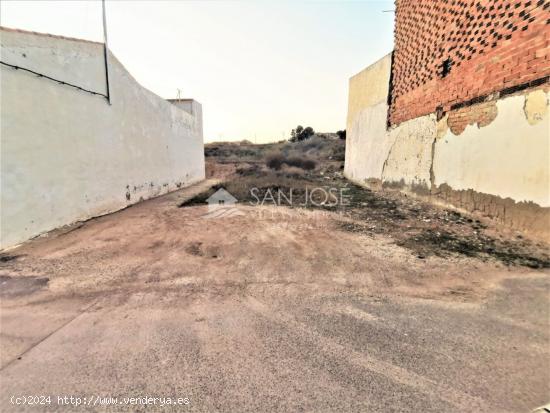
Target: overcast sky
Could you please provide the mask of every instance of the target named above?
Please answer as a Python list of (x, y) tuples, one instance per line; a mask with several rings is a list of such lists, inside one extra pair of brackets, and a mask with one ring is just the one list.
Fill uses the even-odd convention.
[[(291, 129), (298, 124), (329, 132), (345, 128), (349, 77), (391, 51), (393, 47), (393, 12), (382, 12), (394, 9), (393, 1), (327, 2), (272, 1), (107, 1), (108, 36), (110, 49), (141, 84), (164, 98), (176, 97), (177, 89), (181, 89), (184, 97), (192, 97), (203, 104), (205, 141), (246, 139), (264, 142), (288, 138)], [(1, 1), (1, 19), (4, 26), (102, 41), (101, 5), (100, 1)]]

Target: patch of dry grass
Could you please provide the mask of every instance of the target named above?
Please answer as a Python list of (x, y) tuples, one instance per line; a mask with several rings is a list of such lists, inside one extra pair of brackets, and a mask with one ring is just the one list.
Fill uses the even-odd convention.
[[(294, 143), (286, 141), (277, 142), (277, 143), (255, 145), (247, 141), (235, 142), (221, 142), (205, 144), (205, 156), (215, 158), (217, 162), (223, 163), (252, 162), (264, 162), (270, 158), (279, 155), (286, 159), (308, 159), (314, 162), (318, 165), (328, 161), (338, 161), (343, 162), (345, 151), (345, 140), (335, 138), (330, 135), (316, 135), (306, 140)], [(311, 168), (311, 162), (307, 161), (307, 167), (301, 169), (306, 169)], [(301, 167), (303, 166), (293, 164), (289, 165)]]

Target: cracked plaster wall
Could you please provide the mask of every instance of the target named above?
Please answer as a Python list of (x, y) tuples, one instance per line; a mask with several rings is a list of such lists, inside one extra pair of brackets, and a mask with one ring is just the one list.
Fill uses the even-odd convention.
[[(356, 94), (353, 88), (372, 89), (372, 83), (389, 81), (390, 66), (382, 63), (387, 56), (350, 80), (350, 105), (354, 108), (348, 112), (348, 135), (344, 173), (348, 178), (360, 184), (372, 185), (376, 183), (408, 189), (436, 200), (443, 201), (468, 210), (479, 212), (520, 229), (527, 229), (542, 233), (547, 238), (550, 212), (550, 130), (548, 85), (536, 90), (529, 90), (494, 101), (485, 102), (454, 111), (437, 121), (435, 113), (406, 121), (390, 129), (386, 128), (388, 105), (379, 94), (369, 101), (351, 100)], [(380, 70), (387, 70), (387, 76), (380, 75)]]
[(550, 207), (550, 127), (548, 111), (548, 94), (541, 90), (524, 95), (518, 95), (498, 100), (496, 106), (498, 113), (492, 122), (485, 126), (469, 125), (460, 135), (455, 135), (450, 129), (436, 142), (433, 167), (436, 186), (446, 184), (456, 190), (472, 190), (505, 198), (510, 198), (518, 202), (533, 202), (542, 207)]

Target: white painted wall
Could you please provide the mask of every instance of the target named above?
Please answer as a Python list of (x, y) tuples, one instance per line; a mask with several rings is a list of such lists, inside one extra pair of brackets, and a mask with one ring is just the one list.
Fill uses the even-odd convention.
[(514, 96), (497, 101), (498, 114), (495, 120), (487, 126), (479, 128), (476, 124), (468, 126), (464, 132), (456, 137), (449, 129), (442, 138), (437, 140), (434, 153), (434, 176), (436, 185), (447, 184), (455, 190), (473, 189), (482, 193), (497, 195), (503, 198), (510, 198), (516, 201), (531, 201), (542, 207), (550, 207), (550, 124), (548, 112), (548, 94), (540, 90), (534, 93), (544, 94), (546, 99), (545, 110), (540, 111), (536, 121), (529, 122), (525, 111), (526, 97), (522, 95)]
[(373, 106), (360, 111), (352, 123), (347, 125), (345, 166), (344, 173), (346, 177), (354, 181), (363, 181), (371, 179), (381, 180), (385, 163), (391, 148), (395, 140), (395, 136), (390, 136), (386, 131), (387, 112), (388, 106), (384, 101)]
[[(108, 104), (105, 98), (89, 94), (22, 71), (1, 66), (1, 125), (0, 248), (9, 247), (46, 231), (74, 222), (118, 210), (136, 202), (162, 194), (205, 178), (201, 114), (192, 114), (175, 106), (140, 86), (112, 54), (109, 69), (112, 105)], [(28, 68), (105, 94), (105, 79), (102, 44), (38, 34), (0, 29), (1, 57), (2, 61)], [(200, 110), (200, 104), (194, 102), (194, 107)]]
[[(387, 104), (382, 100), (384, 87), (388, 89), (390, 69), (388, 55), (350, 79), (350, 96), (348, 114), (348, 134), (344, 172), (347, 177), (358, 183), (366, 183), (372, 178), (388, 183), (400, 183), (410, 186), (420, 185), (430, 189), (445, 184), (454, 190), (473, 190), (479, 193), (492, 195), (502, 198), (510, 198), (517, 202), (525, 201), (534, 203), (541, 207), (550, 207), (550, 140), (549, 93), (541, 90), (500, 99), (496, 103), (498, 111), (496, 119), (486, 126), (469, 125), (459, 136), (455, 135), (446, 127), (446, 118), (438, 122), (434, 114), (412, 119), (386, 130)], [(373, 91), (368, 99), (364, 97), (368, 91)]]
[(387, 103), (391, 65), (391, 55), (389, 54), (351, 78), (349, 84), (349, 96), (347, 126), (345, 166), (344, 173), (347, 178), (358, 182), (362, 182), (372, 178), (382, 180), (382, 170), (388, 154), (395, 138), (386, 134), (386, 127), (388, 107)]
[(392, 147), (385, 155), (386, 161), (382, 174), (382, 180), (385, 182), (399, 182), (409, 185), (415, 185), (422, 186), (429, 190), (431, 184), (430, 173), (432, 158), (432, 145), (434, 141), (436, 133), (436, 118), (434, 114), (417, 118), (412, 121), (405, 122), (397, 127), (388, 131), (387, 134), (393, 143)]
[(194, 124), (193, 128), (203, 137), (203, 122), (202, 105), (198, 102), (192, 99), (168, 99), (168, 102), (183, 110), (192, 115), (194, 120)]

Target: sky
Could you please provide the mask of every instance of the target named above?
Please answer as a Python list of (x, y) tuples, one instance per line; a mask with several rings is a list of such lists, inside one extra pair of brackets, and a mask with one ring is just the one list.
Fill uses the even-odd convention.
[[(349, 78), (393, 50), (393, 1), (199, 1), (122, 1), (106, 0), (109, 48), (143, 86), (164, 98), (175, 98), (181, 89), (181, 97), (197, 99), (203, 106), (204, 137), (206, 142), (245, 139), (259, 143), (288, 139), (291, 129), (298, 125), (309, 126), (320, 132), (333, 132), (345, 128)], [(0, 6), (0, 24), (4, 26), (99, 41), (103, 41), (101, 2), (97, 1), (1, 1)]]

